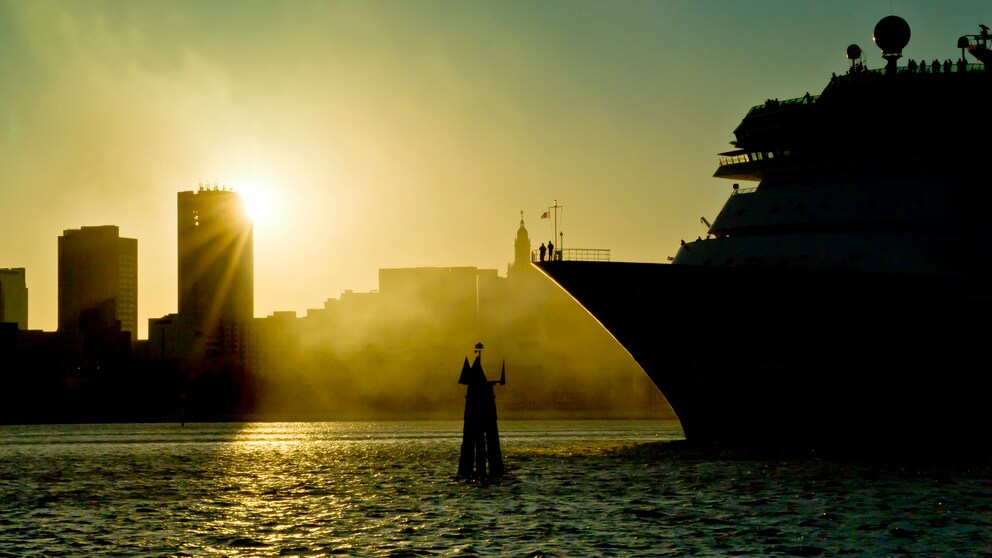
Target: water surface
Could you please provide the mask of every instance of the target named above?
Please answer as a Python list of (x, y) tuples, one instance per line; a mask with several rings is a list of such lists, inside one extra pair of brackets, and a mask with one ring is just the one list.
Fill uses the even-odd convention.
[(757, 459), (673, 452), (666, 442), (678, 437), (677, 424), (660, 421), (500, 421), (506, 476), (494, 482), (467, 481), (456, 478), (461, 422), (169, 424), (0, 427), (0, 555), (283, 556), (464, 556), (487, 555), (538, 556), (971, 556), (992, 555), (992, 485), (989, 465), (942, 466), (804, 458)]

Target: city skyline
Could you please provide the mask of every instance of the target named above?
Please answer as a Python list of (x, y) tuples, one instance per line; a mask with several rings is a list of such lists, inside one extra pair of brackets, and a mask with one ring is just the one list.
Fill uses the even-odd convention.
[(253, 318), (253, 228), (240, 196), (229, 189), (202, 188), (177, 192), (177, 312), (148, 320), (149, 337), (135, 340), (135, 314), (137, 239), (121, 237), (118, 226), (107, 225), (65, 229), (59, 239), (59, 326), (57, 331), (24, 330), (22, 316), (27, 293), (24, 268), (0, 269), (0, 315), (4, 320), (0, 344), (12, 372), (3, 422), (158, 420), (353, 419), (457, 416), (458, 392), (432, 389), (448, 378), (441, 363), (483, 339), (512, 366), (520, 389), (510, 392), (505, 402), (517, 417), (613, 416), (618, 417), (671, 416), (671, 409), (630, 355), (589, 314), (530, 265), (529, 234), (522, 219), (514, 237), (515, 258), (503, 278), (495, 270), (463, 266), (378, 269), (378, 290), (365, 293), (346, 292), (301, 316), (291, 310)]
[[(178, 265), (176, 309), (165, 315), (147, 317), (154, 320), (176, 314), (188, 316), (192, 321), (194, 330), (203, 333), (218, 323), (229, 322), (246, 323), (253, 318), (288, 312), (296, 314), (296, 310), (272, 309), (261, 316), (254, 316), (252, 240), (252, 222), (243, 201), (233, 189), (201, 186), (197, 189), (177, 192)], [(137, 280), (134, 265), (139, 250), (137, 239), (119, 236), (119, 227), (107, 224), (67, 229), (58, 237), (59, 272), (59, 324), (56, 330), (77, 330), (80, 311), (99, 308), (104, 301), (113, 301), (112, 314), (121, 320), (122, 329), (136, 337), (134, 298), (138, 290), (136, 283), (118, 284), (119, 267), (124, 267), (127, 280)], [(514, 240), (514, 260), (507, 263), (517, 265), (531, 254), (531, 250), (524, 250), (524, 239), (529, 240), (522, 218)], [(371, 292), (378, 292), (384, 272), (389, 276), (427, 269), (427, 265), (408, 268), (377, 268), (378, 280)], [(25, 284), (23, 267), (0, 271), (20, 275), (19, 281)], [(307, 309), (318, 309), (336, 296), (328, 296)], [(468, 271), (468, 266), (439, 266), (436, 270), (461, 268)], [(498, 275), (497, 269), (478, 269)], [(339, 294), (352, 293), (354, 289), (346, 289)], [(147, 321), (142, 329), (147, 332)]]
[(992, 21), (992, 5), (982, 2), (672, 2), (642, 3), (330, 2), (242, 3), (235, 19), (223, 3), (0, 2), (0, 117), (0, 206), (7, 210), (0, 224), (0, 268), (26, 268), (29, 293), (29, 328), (52, 331), (57, 323), (56, 236), (68, 227), (116, 225), (123, 236), (139, 239), (139, 338), (145, 338), (148, 319), (176, 312), (174, 194), (206, 181), (242, 192), (255, 212), (255, 310), (260, 317), (281, 310), (305, 311), (346, 290), (373, 291), (379, 268), (464, 265), (503, 271), (514, 255), (508, 242), (522, 210), (535, 247), (552, 236), (539, 216), (556, 199), (564, 205), (564, 247), (610, 248), (615, 261), (664, 261), (686, 239), (706, 233), (699, 217), (714, 218), (732, 185), (711, 177), (735, 127), (751, 105), (819, 92), (832, 74), (846, 71), (845, 48), (857, 42), (870, 68), (883, 65), (870, 36), (877, 20), (893, 13), (905, 18), (913, 30), (906, 58), (957, 58), (956, 38)]
[[(123, 266), (126, 280), (137, 281), (134, 266), (139, 250), (138, 239), (121, 237), (117, 225), (94, 225), (65, 230), (58, 238), (59, 272), (60, 276), (58, 293), (59, 325), (52, 330), (30, 326), (26, 329), (47, 331), (77, 330), (80, 310), (98, 310), (103, 302), (112, 301), (111, 313), (121, 321), (122, 330), (132, 332), (132, 339), (147, 340), (148, 320), (170, 319), (176, 315), (188, 316), (193, 330), (202, 334), (221, 323), (246, 323), (254, 317), (267, 317), (296, 310), (272, 309), (259, 316), (254, 316), (252, 247), (253, 243), (252, 222), (246, 206), (236, 190), (200, 184), (197, 189), (177, 192), (178, 276), (175, 309), (161, 316), (149, 316), (136, 328), (134, 300), (139, 291), (136, 283), (117, 283)], [(469, 270), (473, 273), (491, 272), (495, 278), (500, 270), (460, 266), (414, 266), (409, 268), (377, 268), (377, 284), (368, 292), (378, 292), (384, 277), (403, 276), (413, 271)], [(507, 264), (517, 266), (530, 257), (533, 251), (524, 247), (530, 240), (522, 215), (513, 242), (513, 259)], [(320, 310), (333, 296), (328, 296), (306, 310)], [(0, 269), (11, 274), (18, 273), (23, 284), (26, 269)], [(344, 289), (340, 294), (353, 293), (354, 289)]]

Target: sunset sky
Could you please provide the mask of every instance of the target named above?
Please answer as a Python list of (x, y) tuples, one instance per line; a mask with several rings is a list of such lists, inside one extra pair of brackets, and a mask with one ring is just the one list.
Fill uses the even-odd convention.
[[(0, 267), (27, 268), (30, 329), (54, 330), (57, 322), (57, 238), (65, 229), (117, 224), (123, 236), (138, 239), (139, 338), (146, 338), (147, 319), (177, 311), (176, 193), (204, 183), (230, 186), (263, 209), (255, 224), (255, 315), (319, 307), (345, 290), (376, 290), (379, 267), (474, 266), (505, 272), (522, 209), (535, 248), (553, 234), (539, 216), (556, 198), (563, 206), (564, 248), (610, 248), (613, 260), (664, 262), (685, 239), (706, 234), (699, 217), (715, 218), (732, 185), (711, 176), (737, 125), (750, 107), (772, 97), (783, 99), (821, 92), (831, 74), (846, 71), (845, 47), (860, 44), (872, 69), (884, 65), (871, 39), (875, 23), (887, 14), (901, 15), (913, 30), (905, 58), (958, 59), (957, 38), (992, 23), (992, 1), (859, 1), (470, 1), (88, 1), (0, 0)], [(918, 119), (985, 109), (964, 98), (960, 107), (920, 107)]]

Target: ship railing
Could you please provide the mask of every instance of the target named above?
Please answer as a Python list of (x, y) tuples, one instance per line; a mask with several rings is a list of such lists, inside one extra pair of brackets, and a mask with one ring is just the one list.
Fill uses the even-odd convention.
[[(964, 63), (960, 61), (947, 64), (939, 63), (935, 72), (932, 62), (921, 61), (911, 68), (907, 65), (899, 66), (896, 71), (897, 75), (906, 74), (938, 74), (980, 72), (988, 71), (984, 63)], [(748, 111), (747, 116), (757, 113), (793, 108), (798, 106), (815, 104), (819, 100), (819, 95), (808, 95), (787, 100), (770, 99), (764, 103), (754, 106)], [(877, 68), (875, 69), (861, 69), (840, 75), (833, 75), (830, 84), (840, 84), (863, 79), (884, 76), (886, 72), (885, 68)]]
[(754, 106), (750, 109), (745, 117), (753, 115), (754, 113), (767, 112), (782, 109), (793, 108), (798, 106), (815, 104), (820, 96), (807, 94), (802, 97), (784, 100), (770, 99), (764, 103)]
[[(561, 250), (555, 249), (554, 254), (545, 254), (545, 260), (552, 261), (579, 261), (606, 262), (610, 262), (610, 249), (571, 248)], [(540, 251), (536, 250), (532, 250), (531, 255), (531, 262), (541, 261)]]
[[(914, 62), (913, 66), (905, 65), (896, 68), (896, 75), (902, 78), (914, 75), (933, 75), (960, 74), (974, 72), (988, 72), (986, 65), (981, 63), (967, 63), (959, 59), (957, 62), (941, 62), (935, 67), (932, 62), (922, 61)], [(833, 75), (828, 87), (879, 78), (886, 75), (886, 68), (879, 68), (870, 70), (866, 69), (841, 75)]]

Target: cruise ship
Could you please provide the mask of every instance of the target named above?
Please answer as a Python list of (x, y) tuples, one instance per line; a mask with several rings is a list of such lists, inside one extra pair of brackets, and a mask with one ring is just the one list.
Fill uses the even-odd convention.
[(734, 132), (733, 150), (721, 154), (715, 176), (733, 181), (731, 194), (703, 239), (682, 243), (669, 263), (575, 262), (566, 257), (534, 264), (579, 302), (630, 352), (666, 397), (681, 422), (687, 444), (852, 451), (915, 452), (943, 455), (989, 451), (992, 361), (992, 229), (986, 221), (992, 202), (987, 135), (992, 119), (986, 100), (992, 91), (988, 28), (957, 38), (960, 60), (900, 60), (912, 33), (905, 19), (889, 15), (876, 24), (873, 37), (884, 63), (871, 70), (859, 45), (846, 47), (850, 66), (831, 76), (820, 94), (785, 100), (771, 99), (750, 109)]

